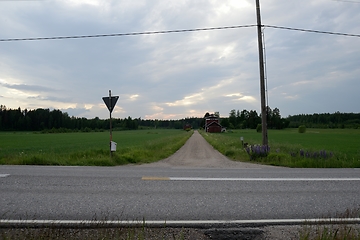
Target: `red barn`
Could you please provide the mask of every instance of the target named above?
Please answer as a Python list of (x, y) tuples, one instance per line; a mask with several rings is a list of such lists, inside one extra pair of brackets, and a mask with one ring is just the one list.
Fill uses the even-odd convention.
[(205, 131), (207, 132), (214, 133), (218, 133), (222, 132), (222, 127), (219, 122), (219, 118), (213, 114), (209, 115), (210, 116), (205, 117)]
[(192, 129), (192, 125), (188, 123), (186, 123), (183, 128), (185, 130), (191, 130)]

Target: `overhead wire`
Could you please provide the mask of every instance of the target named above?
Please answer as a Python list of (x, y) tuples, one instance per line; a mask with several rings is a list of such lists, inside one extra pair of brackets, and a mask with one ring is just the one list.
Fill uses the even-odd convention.
[(334, 1), (342, 2), (353, 3), (360, 3), (360, 1), (356, 1), (346, 0), (331, 0)]
[(90, 38), (111, 37), (131, 36), (144, 35), (164, 34), (173, 33), (194, 32), (203, 31), (220, 30), (229, 29), (246, 28), (258, 26), (254, 24), (251, 25), (241, 25), (235, 26), (213, 27), (206, 28), (184, 29), (175, 30), (153, 31), (139, 32), (123, 33), (107, 34), (87, 35), (67, 36), (45, 37), (22, 38), (18, 38), (0, 39), (0, 41), (4, 42), (5, 41), (26, 41), (47, 40), (56, 40), (71, 39)]
[(285, 27), (281, 26), (267, 25), (263, 25), (264, 27), (280, 29), (289, 30), (298, 31), (314, 33), (325, 34), (336, 35), (343, 36), (356, 37), (360, 37), (360, 34), (341, 33), (339, 32), (322, 31), (318, 30), (304, 29), (299, 28)]
[[(219, 30), (232, 29), (245, 28), (256, 27), (256, 24), (250, 24), (248, 25), (239, 25), (233, 26), (213, 27), (204, 28), (184, 29), (173, 30), (153, 31), (137, 32), (123, 33), (107, 34), (85, 35), (64, 36), (44, 37), (17, 38), (0, 39), (0, 42), (23, 41), (29, 41), (50, 40), (54, 40), (77, 39), (90, 38), (113, 37), (131, 36), (146, 35), (164, 34), (175, 33), (193, 32), (206, 31)], [(279, 29), (305, 32), (325, 34), (344, 36), (353, 37), (360, 37), (360, 34), (355, 34), (335, 32), (306, 29), (288, 27), (271, 25), (262, 25), (262, 27)]]

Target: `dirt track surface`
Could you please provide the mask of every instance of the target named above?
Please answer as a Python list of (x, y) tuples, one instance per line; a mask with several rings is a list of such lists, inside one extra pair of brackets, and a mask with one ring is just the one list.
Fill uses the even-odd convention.
[(194, 131), (194, 133), (183, 146), (176, 153), (169, 157), (165, 159), (155, 163), (147, 164), (141, 166), (158, 167), (190, 167), (213, 168), (259, 168), (272, 167), (270, 166), (239, 162), (230, 160), (215, 149), (197, 132), (199, 131)]

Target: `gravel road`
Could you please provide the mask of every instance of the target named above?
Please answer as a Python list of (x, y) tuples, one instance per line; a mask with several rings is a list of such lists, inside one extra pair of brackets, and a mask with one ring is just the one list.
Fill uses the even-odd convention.
[(188, 140), (176, 153), (169, 157), (161, 161), (149, 164), (142, 165), (140, 166), (159, 167), (173, 167), (206, 168), (270, 168), (274, 168), (273, 166), (269, 166), (235, 161), (230, 160), (215, 149), (200, 135), (198, 131), (194, 131), (194, 133)]

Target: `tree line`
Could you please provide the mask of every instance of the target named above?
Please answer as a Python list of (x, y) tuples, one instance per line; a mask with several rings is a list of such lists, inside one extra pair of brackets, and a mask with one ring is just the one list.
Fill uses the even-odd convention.
[[(109, 129), (110, 125), (110, 119), (100, 119), (97, 117), (91, 119), (69, 116), (68, 113), (57, 110), (43, 109), (41, 108), (33, 110), (21, 109), (20, 107), (17, 109), (8, 109), (5, 105), (0, 105), (0, 131), (38, 131), (57, 132), (78, 131), (82, 131), (86, 132), (91, 131), (100, 131)], [(141, 128), (158, 128), (181, 129), (186, 123), (191, 124), (193, 128), (200, 128), (201, 126), (202, 119), (193, 117), (191, 118), (186, 118), (178, 120), (151, 120), (138, 118), (134, 118), (129, 117), (124, 119), (116, 118), (112, 118), (112, 126), (114, 130), (135, 130)]]
[[(334, 113), (322, 113), (290, 115), (286, 118), (282, 118), (280, 112), (278, 108), (271, 109), (270, 107), (267, 107), (267, 125), (268, 129), (298, 128), (300, 126), (305, 126), (309, 128), (351, 128), (356, 129), (360, 128), (360, 113), (341, 113), (338, 111)], [(222, 119), (221, 125), (232, 129), (238, 129), (247, 128), (256, 129), (257, 125), (261, 123), (261, 113), (259, 116), (255, 110), (248, 111), (246, 110), (241, 111), (233, 109), (231, 110), (227, 119)]]
[(341, 113), (338, 111), (334, 113), (325, 113), (303, 114), (288, 116), (287, 118), (289, 121), (289, 127), (293, 128), (297, 128), (301, 125), (304, 125), (309, 128), (351, 128), (356, 129), (360, 128), (360, 113)]
[[(259, 124), (261, 124), (261, 113), (260, 115), (254, 110), (249, 111), (245, 109), (241, 111), (233, 109), (229, 112), (229, 117), (222, 119), (221, 124), (223, 126), (232, 129), (244, 129), (248, 128), (252, 129), (256, 129)], [(267, 107), (267, 127), (270, 129), (283, 129), (288, 127), (290, 123), (288, 119), (282, 118), (280, 114), (280, 110), (277, 108), (272, 109), (269, 107)]]
[[(69, 116), (68, 113), (57, 110), (43, 109), (41, 108), (33, 110), (21, 109), (7, 109), (4, 105), (0, 105), (0, 131), (42, 131), (55, 132), (78, 131), (100, 131), (109, 129), (110, 125), (110, 119), (100, 119), (97, 117), (91, 119)], [(336, 112), (332, 114), (328, 113), (316, 114), (302, 114), (282, 118), (280, 114), (280, 110), (277, 108), (272, 109), (268, 106), (267, 111), (267, 125), (269, 129), (298, 128), (301, 124), (309, 128), (360, 128), (360, 113), (344, 113)], [(129, 117), (123, 119), (117, 118), (112, 118), (112, 126), (114, 130), (133, 130), (147, 128), (158, 128), (181, 129), (188, 123), (195, 129), (203, 128), (205, 123), (204, 118), (193, 117), (176, 120), (153, 120), (137, 118), (133, 118)], [(228, 117), (220, 117), (220, 124), (229, 129), (256, 129), (261, 122), (261, 116), (254, 110), (249, 111), (245, 109), (241, 111), (233, 109), (230, 112)]]

